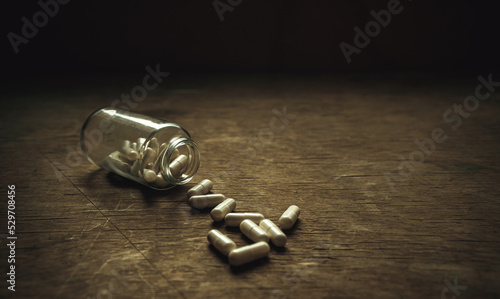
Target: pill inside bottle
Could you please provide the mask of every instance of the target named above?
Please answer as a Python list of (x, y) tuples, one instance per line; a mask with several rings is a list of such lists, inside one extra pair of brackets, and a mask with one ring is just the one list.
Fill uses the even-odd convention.
[(200, 164), (200, 155), (198, 147), (186, 130), (178, 124), (117, 108), (103, 108), (91, 114), (82, 127), (80, 139), (80, 144), (84, 154), (90, 162), (119, 175), (155, 189), (164, 190), (189, 182), (197, 172)]

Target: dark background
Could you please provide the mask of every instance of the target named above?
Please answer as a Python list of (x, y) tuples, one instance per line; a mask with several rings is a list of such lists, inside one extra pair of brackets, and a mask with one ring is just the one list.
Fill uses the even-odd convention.
[(225, 20), (221, 22), (211, 1), (73, 1), (61, 6), (58, 14), (49, 21), (28, 44), (21, 45), (19, 53), (15, 54), (7, 38), (9, 31), (21, 35), (22, 17), (30, 19), (41, 7), (33, 1), (11, 1), (5, 3), (1, 13), (2, 31), (2, 76), (9, 78), (26, 75), (121, 72), (143, 72), (145, 66), (159, 63), (170, 72), (184, 73), (245, 72), (295, 72), (394, 71), (492, 71), (500, 66), (498, 35), (499, 23), (496, 1), (442, 1), (406, 0), (400, 2), (404, 9), (400, 14), (392, 16), (392, 21), (359, 55), (353, 54), (351, 64), (347, 63), (339, 47), (342, 40), (353, 45), (354, 25), (363, 28), (372, 18), (369, 11), (387, 9), (387, 0), (367, 1), (253, 1), (245, 0), (232, 11), (224, 14)]
[[(17, 254), (16, 268), (17, 298), (207, 298), (334, 298), (499, 298), (500, 256), (500, 87), (460, 117), (455, 109), (452, 123), (442, 117), (447, 111), (469, 105), (480, 83), (479, 75), (500, 82), (498, 1), (401, 1), (404, 8), (349, 65), (338, 46), (342, 41), (353, 43), (355, 25), (362, 28), (373, 19), (369, 11), (386, 9), (389, 0), (366, 1), (244, 0), (221, 22), (211, 1), (121, 1), (71, 0), (15, 55), (7, 37), (8, 32), (21, 33), (23, 15), (30, 19), (40, 8), (36, 0), (6, 1), (0, 10), (1, 45), (0, 78), (0, 195), (0, 239), (1, 299), (12, 294), (6, 289), (7, 258), (7, 185), (16, 185)], [(145, 66), (158, 66), (170, 75), (141, 101), (128, 107), (139, 113), (172, 121), (186, 127), (200, 148), (202, 164), (193, 181), (163, 193), (150, 190), (89, 163), (78, 151), (81, 127), (94, 110), (109, 106), (141, 85), (146, 75)], [(195, 211), (186, 204), (186, 191), (206, 177), (214, 182), (213, 192), (237, 199), (237, 211), (259, 212), (276, 221), (288, 205), (297, 204), (301, 209), (300, 220), (288, 234), (286, 249), (273, 248), (269, 257), (236, 269), (206, 241), (208, 230), (218, 227), (240, 246), (250, 243), (237, 231), (211, 221), (207, 211)], [(443, 129), (449, 138), (410, 170), (407, 162), (421, 154), (420, 141), (430, 143), (436, 129)], [(272, 141), (262, 141), (262, 135), (282, 111), (294, 116), (283, 131), (273, 133)], [(459, 295), (451, 292), (445, 282), (467, 286)]]

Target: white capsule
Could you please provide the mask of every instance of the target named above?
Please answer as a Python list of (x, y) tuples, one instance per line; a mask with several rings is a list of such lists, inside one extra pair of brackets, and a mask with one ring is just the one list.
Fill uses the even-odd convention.
[(148, 169), (144, 169), (143, 173), (143, 177), (146, 182), (151, 183), (155, 181), (157, 177), (157, 174), (152, 170)]
[(249, 219), (256, 223), (261, 223), (259, 222), (266, 218), (261, 214), (259, 213), (230, 213), (225, 216), (225, 223), (229, 226), (239, 226), (242, 221), (246, 219)]
[(282, 215), (279, 219), (279, 226), (283, 229), (290, 229), (295, 223), (297, 219), (300, 214), (300, 210), (298, 206), (295, 205), (291, 205)]
[(265, 242), (269, 242), (269, 237), (265, 231), (258, 225), (256, 223), (249, 219), (244, 219), (240, 224), (240, 229), (242, 233), (254, 242), (264, 241)]
[(245, 246), (232, 250), (229, 254), (228, 258), (231, 265), (235, 266), (239, 266), (261, 258), (265, 257), (269, 254), (270, 250), (268, 243), (262, 241), (249, 245)]
[(111, 153), (106, 159), (104, 163), (107, 167), (116, 171), (117, 170), (121, 172), (128, 173), (130, 170), (131, 166), (127, 163), (127, 159), (121, 155), (121, 153), (117, 151)]
[(140, 160), (135, 160), (130, 170), (130, 173), (134, 176), (139, 176), (139, 172), (141, 168), (142, 162), (141, 164)]
[(201, 195), (206, 194), (213, 188), (213, 184), (210, 180), (206, 179), (200, 182), (200, 183), (188, 190), (187, 194), (188, 198), (195, 195)]
[(139, 137), (135, 143), (136, 145), (136, 150), (139, 152), (141, 148), (146, 140), (145, 138)]
[(207, 194), (205, 195), (196, 195), (189, 198), (188, 203), (191, 207), (199, 209), (209, 208), (213, 208), (225, 200), (226, 197), (222, 194)]
[(181, 155), (178, 157), (173, 161), (169, 164), (170, 171), (172, 175), (172, 176), (177, 177), (181, 174), (184, 167), (186, 166), (188, 159), (186, 155)]
[(155, 162), (147, 164), (146, 168), (154, 170), (157, 174), (158, 173), (160, 172), (161, 162), (159, 158), (157, 157), (155, 161)]
[(137, 144), (138, 143), (134, 142), (130, 144), (130, 148), (135, 151), (137, 152), (139, 151), (137, 145)]
[(148, 147), (144, 152), (144, 155), (142, 161), (143, 165), (147, 165), (154, 162), (156, 158), (156, 152), (152, 149)]
[(165, 179), (161, 173), (158, 173), (156, 178), (154, 182), (159, 188), (164, 188), (170, 185), (171, 183), (167, 180)]
[(216, 222), (224, 220), (224, 217), (229, 213), (233, 211), (236, 207), (236, 202), (235, 200), (231, 198), (227, 198), (221, 203), (216, 206), (211, 212), (211, 218)]
[(225, 256), (229, 255), (231, 251), (232, 251), (236, 248), (236, 244), (228, 237), (216, 229), (213, 229), (208, 233), (207, 237), (208, 241), (220, 252)]
[(124, 140), (120, 149), (120, 152), (130, 161), (134, 161), (138, 158), (138, 154), (135, 150), (131, 148), (131, 145), (129, 140)]
[(271, 240), (274, 245), (280, 247), (285, 246), (287, 239), (286, 235), (270, 220), (269, 219), (265, 219), (260, 222), (259, 226), (269, 235)]

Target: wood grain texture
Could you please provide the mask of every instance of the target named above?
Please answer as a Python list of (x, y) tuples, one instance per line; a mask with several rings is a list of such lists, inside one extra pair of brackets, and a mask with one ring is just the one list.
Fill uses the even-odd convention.
[[(500, 121), (500, 91), (485, 101), (454, 131), (443, 119), (443, 113), (475, 91), (477, 81), (473, 75), (461, 79), (419, 75), (356, 76), (172, 76), (132, 110), (179, 123), (191, 133), (201, 150), (202, 165), (193, 182), (166, 192), (153, 191), (100, 169), (82, 158), (68, 157), (69, 149), (76, 150), (80, 127), (91, 112), (107, 105), (142, 82), (140, 76), (119, 80), (74, 81), (68, 84), (35, 86), (28, 90), (9, 88), (2, 100), (1, 163), (1, 193), (6, 194), (8, 184), (15, 184), (17, 191), (17, 295), (21, 297), (58, 298), (292, 298), (440, 298), (446, 287), (445, 280), (466, 286), (456, 298), (498, 298), (500, 294), (500, 202)], [(205, 236), (211, 228), (218, 228), (242, 247), (250, 242), (237, 230), (212, 222), (208, 213), (191, 209), (186, 203), (186, 192), (194, 184), (206, 178), (214, 180), (214, 191), (236, 199), (238, 211), (260, 212), (275, 222), (290, 204), (301, 207), (300, 221), (287, 233), (289, 240), (285, 249), (272, 248), (269, 257), (238, 268), (230, 267), (226, 258), (209, 246)], [(418, 148), (414, 141), (430, 138), (434, 128), (443, 128), (448, 137), (407, 176), (400, 175), (399, 164)], [(280, 130), (270, 131), (272, 119), (285, 108), (289, 114), (289, 122)], [(0, 206), (0, 233), (6, 232), (6, 195)], [(2, 235), (0, 265), (7, 270), (5, 239)], [(3, 278), (0, 297), (10, 296)], [(386, 179), (389, 172), (396, 178), (391, 186)], [(454, 294), (451, 290), (444, 294), (450, 299)]]

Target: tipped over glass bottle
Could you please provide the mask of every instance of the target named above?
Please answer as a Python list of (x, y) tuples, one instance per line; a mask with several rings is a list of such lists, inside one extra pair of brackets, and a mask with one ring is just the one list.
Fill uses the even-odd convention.
[(124, 177), (135, 181), (154, 189), (167, 190), (177, 185), (181, 185), (190, 181), (196, 173), (200, 164), (200, 154), (196, 144), (186, 130), (177, 124), (140, 114), (117, 108), (103, 108), (90, 115), (82, 127), (80, 139), (82, 150), (89, 161), (101, 167)]

